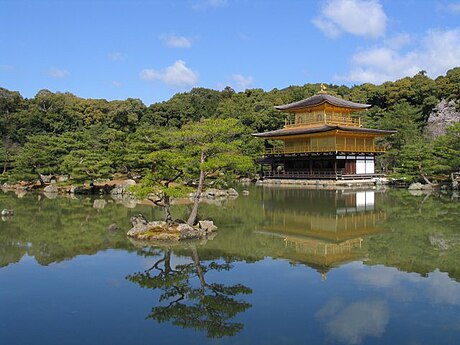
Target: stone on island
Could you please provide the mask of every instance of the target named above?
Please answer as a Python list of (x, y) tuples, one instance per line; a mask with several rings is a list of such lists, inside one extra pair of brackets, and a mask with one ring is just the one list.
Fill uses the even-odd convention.
[(189, 239), (200, 239), (208, 237), (211, 233), (215, 232), (217, 228), (212, 221), (201, 221), (195, 226), (191, 226), (185, 223), (178, 223), (168, 224), (164, 221), (149, 221), (142, 215), (140, 214), (131, 218), (132, 228), (128, 231), (127, 235), (140, 240), (149, 241), (177, 241)]

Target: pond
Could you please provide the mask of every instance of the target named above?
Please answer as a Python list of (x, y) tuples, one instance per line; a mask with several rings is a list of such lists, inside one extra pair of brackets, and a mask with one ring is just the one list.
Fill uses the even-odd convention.
[[(202, 205), (199, 213), (202, 218), (211, 218), (220, 227), (215, 237), (202, 241), (171, 245), (148, 245), (125, 238), (131, 216), (141, 213), (150, 219), (161, 218), (162, 210), (146, 205), (124, 205), (113, 200), (98, 203), (99, 208), (94, 208), (94, 199), (61, 197), (49, 199), (43, 195), (29, 193), (19, 198), (12, 193), (0, 193), (0, 208), (14, 209), (14, 217), (3, 217), (0, 222), (0, 342), (5, 345), (30, 344), (372, 344), (460, 344), (460, 201), (448, 194), (412, 195), (406, 190), (311, 190), (299, 188), (240, 186), (239, 191), (246, 189), (250, 193), (231, 200), (215, 200)], [(181, 204), (173, 207), (174, 216), (184, 219), (190, 205)]]

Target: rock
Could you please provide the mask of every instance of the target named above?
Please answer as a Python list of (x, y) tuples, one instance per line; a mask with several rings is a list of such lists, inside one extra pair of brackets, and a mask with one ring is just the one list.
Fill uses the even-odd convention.
[(206, 232), (213, 232), (217, 230), (217, 226), (214, 225), (213, 221), (208, 220), (198, 221), (198, 227), (202, 229)]
[(46, 198), (49, 199), (56, 199), (58, 197), (58, 193), (51, 193), (45, 192), (43, 193)]
[(116, 186), (111, 190), (110, 194), (113, 195), (122, 195), (124, 192), (124, 187), (122, 186), (118, 185)]
[(141, 214), (138, 215), (134, 216), (130, 219), (133, 226), (128, 232), (127, 235), (141, 239), (147, 239), (149, 235), (158, 234), (167, 231), (167, 223), (163, 221), (154, 221), (150, 222)]
[(407, 188), (410, 190), (422, 190), (423, 188), (423, 184), (419, 183), (413, 183)]
[(202, 197), (207, 198), (220, 198), (237, 197), (239, 196), (238, 192), (233, 188), (229, 188), (228, 190), (224, 190), (215, 188), (208, 188), (203, 194), (202, 192)]
[(414, 189), (412, 190), (408, 190), (409, 194), (413, 196), (423, 196), (428, 194), (430, 194), (425, 191)]
[(95, 200), (94, 200), (93, 204), (93, 208), (100, 209), (101, 209), (105, 208), (107, 202), (105, 201), (107, 200), (101, 199), (97, 199)]
[(442, 235), (439, 234), (429, 235), (429, 240), (431, 245), (436, 247), (441, 250), (448, 250), (450, 246), (448, 242)]
[(12, 216), (14, 215), (14, 211), (10, 209), (3, 209), (1, 212), (1, 216)]
[(113, 223), (108, 226), (107, 231), (110, 233), (114, 233), (118, 231), (119, 229), (120, 231), (120, 229), (116, 223)]
[(435, 189), (437, 185), (428, 184), (424, 184), (421, 189), (424, 190), (431, 190)]
[(201, 229), (197, 229), (185, 223), (181, 224), (178, 224), (176, 228), (180, 235), (180, 239), (189, 239), (200, 238), (205, 236), (205, 231)]
[(250, 194), (249, 191), (245, 190), (244, 190), (241, 192), (243, 193), (241, 194), (246, 196)]
[(130, 220), (132, 224), (133, 228), (134, 227), (138, 225), (143, 225), (148, 224), (148, 221), (144, 215), (140, 214), (137, 215), (132, 217), (131, 216)]
[(246, 184), (251, 182), (251, 179), (249, 178), (242, 178), (238, 181), (240, 181), (240, 183)]
[(432, 140), (446, 133), (447, 128), (455, 123), (460, 121), (460, 112), (456, 108), (456, 102), (453, 100), (449, 101), (445, 100), (441, 100), (436, 106), (429, 116), (426, 124), (424, 132), (425, 136)]
[(27, 194), (27, 190), (15, 190), (14, 192), (18, 198), (22, 198)]
[(50, 183), (53, 176), (51, 175), (44, 175), (40, 174), (40, 178), (42, 182), (43, 180), (43, 183)]
[(128, 187), (131, 186), (136, 185), (136, 181), (131, 179), (127, 179), (129, 180), (125, 180), (120, 184), (118, 184), (113, 187), (110, 192), (111, 195), (120, 195), (129, 194), (131, 193), (127, 192)]
[(126, 179), (128, 180), (123, 181), (122, 186), (123, 186), (127, 187), (132, 186), (137, 184), (135, 180), (131, 179)]
[(56, 182), (67, 182), (69, 180), (69, 176), (67, 175), (59, 175), (61, 176), (57, 176), (56, 180), (58, 181)]
[(163, 221), (153, 221), (149, 222), (143, 215), (138, 215), (131, 218), (131, 220), (133, 227), (128, 231), (127, 235), (140, 240), (163, 241), (176, 241), (190, 239), (199, 239), (206, 238), (208, 234), (216, 230), (217, 228), (212, 221), (204, 221), (203, 226), (193, 227), (185, 223), (174, 223), (169, 225)]
[(228, 196), (233, 197), (238, 197), (239, 195), (239, 194), (234, 188), (230, 188), (226, 191), (228, 195)]
[(44, 192), (47, 193), (54, 194), (52, 193), (57, 194), (58, 192), (58, 188), (55, 184), (51, 184), (49, 185), (44, 188)]
[(225, 197), (227, 196), (227, 192), (224, 190), (222, 190), (214, 188), (208, 188), (203, 194), (203, 196), (208, 198), (211, 197), (211, 198), (216, 197)]
[(134, 208), (137, 206), (137, 200), (129, 196), (123, 196), (121, 199), (121, 203), (124, 207), (133, 209)]

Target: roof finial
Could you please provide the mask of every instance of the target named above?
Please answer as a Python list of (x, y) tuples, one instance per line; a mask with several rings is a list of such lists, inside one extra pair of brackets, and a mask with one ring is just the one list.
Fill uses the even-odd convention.
[(326, 87), (323, 82), (322, 84), (321, 82), (320, 89), (319, 93), (323, 94), (327, 93)]

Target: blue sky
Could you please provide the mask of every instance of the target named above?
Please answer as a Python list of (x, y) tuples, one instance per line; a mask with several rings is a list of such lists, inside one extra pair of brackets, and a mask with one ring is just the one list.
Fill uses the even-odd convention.
[(435, 77), (460, 64), (460, 1), (434, 0), (187, 0), (180, 1), (169, 0), (0, 0), (0, 87), (18, 91), (25, 97), (31, 98), (41, 89), (73, 93), (80, 97), (113, 99), (140, 98), (146, 104), (167, 100), (176, 92), (188, 91), (193, 87), (203, 87), (221, 90), (228, 85), (239, 91), (248, 88), (279, 89), (287, 86), (321, 82), (350, 85), (366, 82), (379, 83), (412, 75), (425, 69), (430, 77)]

